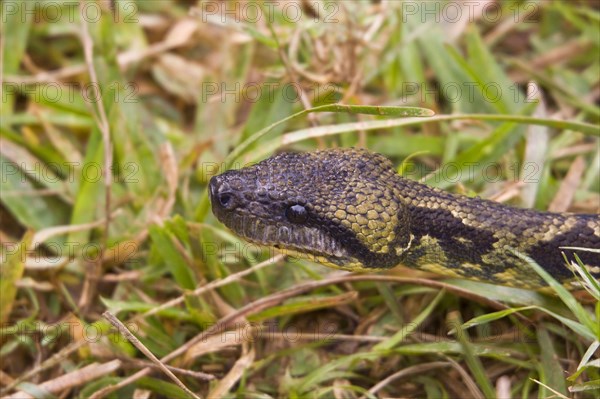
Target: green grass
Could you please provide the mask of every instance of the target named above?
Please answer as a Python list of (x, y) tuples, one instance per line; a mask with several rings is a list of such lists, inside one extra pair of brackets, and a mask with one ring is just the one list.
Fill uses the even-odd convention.
[[(458, 22), (449, 6), (439, 6), (439, 24), (420, 2), (310, 2), (320, 21), (306, 8), (230, 3), (239, 16), (222, 19), (213, 2), (120, 1), (88, 4), (86, 20), (74, 2), (3, 1), (1, 8), (0, 201), (0, 320), (0, 396), (26, 392), (37, 398), (203, 397), (278, 398), (490, 397), (502, 394), (517, 398), (597, 398), (600, 393), (600, 293), (598, 284), (580, 264), (572, 267), (585, 288), (575, 294), (556, 284), (540, 265), (530, 264), (552, 287), (543, 292), (396, 271), (371, 275), (348, 275), (245, 243), (216, 221), (210, 211), (206, 187), (211, 175), (266, 158), (277, 151), (362, 146), (389, 156), (403, 176), (461, 194), (499, 199), (517, 206), (595, 213), (600, 212), (600, 49), (600, 13), (595, 2), (496, 2), (485, 16)], [(140, 340), (133, 344), (101, 315), (108, 310)], [(152, 363), (148, 351), (164, 364)]]

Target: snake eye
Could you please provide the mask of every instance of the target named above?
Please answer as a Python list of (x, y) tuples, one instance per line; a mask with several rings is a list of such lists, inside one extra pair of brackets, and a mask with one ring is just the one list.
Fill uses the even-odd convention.
[(305, 207), (301, 205), (296, 204), (291, 206), (286, 209), (285, 213), (286, 217), (290, 222), (298, 224), (304, 223), (307, 219), (308, 213)]

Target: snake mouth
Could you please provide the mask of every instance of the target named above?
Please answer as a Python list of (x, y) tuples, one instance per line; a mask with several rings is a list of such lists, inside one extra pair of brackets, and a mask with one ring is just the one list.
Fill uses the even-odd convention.
[(227, 227), (243, 238), (252, 243), (275, 248), (291, 255), (317, 261), (322, 263), (325, 259), (333, 265), (340, 267), (356, 261), (335, 238), (320, 229), (315, 227), (284, 224), (276, 221), (270, 222), (258, 217), (234, 213), (221, 220)]

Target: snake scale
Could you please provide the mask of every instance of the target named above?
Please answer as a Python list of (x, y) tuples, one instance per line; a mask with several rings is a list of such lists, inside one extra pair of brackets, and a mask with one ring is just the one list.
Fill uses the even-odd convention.
[[(567, 284), (575, 278), (562, 253), (572, 262), (574, 251), (561, 247), (580, 247), (600, 249), (600, 214), (555, 213), (510, 207), (493, 201), (452, 194), (402, 177), (397, 174), (391, 161), (381, 155), (362, 149), (349, 148), (300, 153), (282, 153), (249, 167), (228, 171), (211, 179), (209, 187), (213, 212), (220, 221), (240, 236), (253, 243), (279, 248), (286, 253), (307, 258), (332, 267), (361, 272), (388, 269), (400, 264), (410, 267), (455, 277), (473, 279), (497, 284), (529, 288), (543, 287), (545, 283), (529, 264), (515, 253), (528, 255), (559, 281)], [(594, 277), (600, 277), (600, 254), (577, 250), (579, 257)]]

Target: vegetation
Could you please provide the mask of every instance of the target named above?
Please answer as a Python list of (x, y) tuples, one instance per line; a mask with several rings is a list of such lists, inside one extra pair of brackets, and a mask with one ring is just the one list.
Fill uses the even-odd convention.
[(0, 59), (2, 82), (0, 125), (1, 199), (0, 394), (36, 398), (194, 398), (373, 398), (396, 397), (457, 398), (597, 398), (600, 393), (600, 287), (579, 264), (572, 267), (586, 289), (573, 293), (554, 283), (538, 265), (532, 264), (552, 285), (544, 293), (441, 277), (399, 268), (388, 273), (353, 276), (248, 244), (234, 236), (212, 217), (206, 187), (211, 175), (287, 150), (301, 151), (338, 146), (364, 146), (392, 158), (403, 176), (456, 192), (538, 209), (598, 213), (600, 209), (600, 14), (597, 2), (507, 1), (441, 2), (393, 1), (205, 2), (181, 1), (8, 1), (1, 3)]

